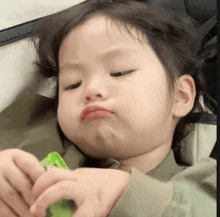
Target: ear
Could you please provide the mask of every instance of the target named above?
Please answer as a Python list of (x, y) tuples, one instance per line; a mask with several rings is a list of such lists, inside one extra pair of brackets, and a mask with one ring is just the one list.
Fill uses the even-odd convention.
[(175, 89), (174, 102), (173, 113), (173, 117), (178, 118), (184, 117), (185, 116), (190, 112), (194, 105), (195, 95), (196, 97), (196, 92), (194, 80), (190, 75), (182, 75), (177, 79), (177, 83)]

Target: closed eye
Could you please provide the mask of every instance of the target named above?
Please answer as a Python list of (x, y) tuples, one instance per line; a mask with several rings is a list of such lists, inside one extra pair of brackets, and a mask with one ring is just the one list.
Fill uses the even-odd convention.
[[(117, 77), (122, 76), (128, 74), (129, 74), (135, 70), (129, 70), (131, 71), (126, 71), (114, 73), (111, 74), (111, 76)], [(81, 86), (81, 83), (83, 82), (77, 82), (79, 83), (72, 84), (69, 86), (65, 88), (65, 90), (69, 90), (79, 88), (77, 87)]]
[(126, 71), (114, 73), (111, 74), (111, 76), (117, 77), (125, 75), (130, 73), (134, 71), (135, 70), (129, 70), (131, 71)]
[(83, 82), (77, 82), (79, 83), (72, 84), (69, 86), (65, 88), (65, 90), (69, 90), (78, 88), (81, 84)]

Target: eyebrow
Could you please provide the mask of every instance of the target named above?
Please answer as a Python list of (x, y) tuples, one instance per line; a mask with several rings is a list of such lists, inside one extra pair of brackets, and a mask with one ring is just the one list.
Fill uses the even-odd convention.
[(126, 55), (130, 55), (134, 53), (137, 53), (137, 50), (133, 48), (129, 47), (128, 47), (122, 46), (124, 47), (115, 48), (106, 52), (105, 53), (100, 55), (98, 58), (100, 60), (117, 56)]
[[(122, 46), (124, 47), (115, 48), (104, 53), (99, 56), (98, 59), (100, 61), (102, 61), (106, 59), (113, 58), (119, 56), (126, 56), (131, 55), (138, 52), (136, 49), (129, 47), (128, 47)], [(71, 62), (69, 62), (63, 65), (62, 66), (59, 71), (61, 71), (65, 69), (76, 69), (78, 70), (83, 67), (83, 64)]]

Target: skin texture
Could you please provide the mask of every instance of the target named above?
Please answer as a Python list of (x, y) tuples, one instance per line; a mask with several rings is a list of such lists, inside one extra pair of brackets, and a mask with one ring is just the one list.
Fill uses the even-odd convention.
[[(145, 43), (141, 43), (112, 22), (106, 22), (106, 17), (100, 14), (91, 18), (71, 31), (62, 43), (59, 54), (59, 64), (60, 68), (59, 83), (58, 121), (64, 134), (86, 154), (92, 157), (117, 159), (120, 163), (119, 169), (105, 169), (81, 168), (74, 170), (67, 170), (60, 168), (51, 168), (46, 172), (34, 156), (19, 150), (0, 151), (0, 190), (10, 186), (15, 196), (17, 203), (4, 202), (7, 198), (1, 195), (0, 206), (0, 214), (4, 214), (12, 210), (19, 215), (9, 215), (12, 216), (29, 216), (27, 210), (31, 205), (30, 212), (36, 216), (46, 216), (46, 210), (48, 206), (62, 199), (73, 199), (78, 208), (73, 217), (79, 217), (100, 217), (107, 216), (123, 195), (130, 180), (132, 166), (145, 173), (154, 168), (163, 161), (170, 149), (174, 130), (179, 118), (183, 117), (192, 109), (195, 96), (195, 87), (193, 79), (188, 75), (184, 75), (177, 79), (174, 91), (171, 90), (168, 78), (163, 66), (148, 43), (146, 38), (141, 38)], [(106, 117), (98, 117), (87, 120), (82, 120), (82, 113), (85, 108), (92, 105), (102, 107), (110, 111)], [(132, 35), (138, 38), (138, 32), (131, 28)], [(22, 192), (22, 201), (17, 192)], [(19, 180), (16, 173), (21, 173)], [(7, 184), (7, 180), (10, 180), (11, 185)], [(29, 163), (27, 166), (26, 159)], [(29, 180), (26, 175), (30, 176)]]
[(77, 209), (73, 216), (76, 217), (80, 217), (84, 216), (89, 217), (102, 217), (107, 216), (117, 202), (123, 194), (124, 191), (129, 182), (130, 178), (130, 174), (126, 172), (120, 170), (106, 169), (84, 168), (73, 170), (67, 170), (60, 168), (55, 168), (53, 167), (38, 179), (33, 189), (33, 194), (37, 199), (35, 203), (30, 210), (33, 214), (37, 215), (46, 215), (45, 211), (48, 206), (56, 202), (61, 199), (71, 199), (76, 203)]
[[(72, 141), (85, 153), (90, 156), (101, 158), (114, 158), (120, 161), (122, 167), (126, 167), (143, 162), (147, 167), (145, 172), (159, 164), (169, 152), (176, 123), (179, 117), (174, 116), (176, 102), (172, 91), (169, 84), (168, 77), (162, 64), (150, 46), (146, 39), (140, 38), (146, 42), (141, 43), (136, 39), (132, 38), (127, 31), (119, 27), (102, 15), (97, 15), (78, 27), (77, 27), (66, 37), (61, 46), (59, 57), (60, 70), (59, 81), (59, 96), (58, 117), (59, 123), (65, 135)], [(102, 118), (86, 121), (81, 119), (81, 114), (84, 108), (91, 105), (101, 106), (111, 112), (110, 117)], [(131, 71), (133, 72), (115, 77), (112, 73)], [(77, 88), (65, 90), (72, 84), (81, 84)], [(136, 30), (131, 29), (132, 36), (138, 37)], [(109, 54), (109, 51), (117, 49), (117, 50)], [(120, 54), (119, 49), (125, 49)], [(72, 64), (81, 64), (76, 67)]]
[(15, 149), (9, 149), (0, 152), (0, 212), (0, 216), (7, 216), (14, 217), (21, 216), (32, 217), (34, 216), (29, 211), (30, 206), (34, 203), (34, 201), (32, 193), (32, 189), (36, 181), (45, 171), (45, 170), (35, 156), (21, 150)]

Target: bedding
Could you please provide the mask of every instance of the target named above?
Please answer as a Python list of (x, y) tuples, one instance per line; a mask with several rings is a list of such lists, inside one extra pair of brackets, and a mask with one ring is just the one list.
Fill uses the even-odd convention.
[[(18, 98), (26, 93), (38, 93), (44, 96), (53, 97), (53, 88), (56, 82), (52, 79), (46, 79), (41, 76), (37, 73), (37, 69), (33, 62), (36, 58), (35, 50), (32, 43), (29, 38), (26, 38), (0, 47), (0, 112), (4, 109)], [(20, 24), (39, 18), (46, 16), (72, 6), (83, 1), (81, 0), (64, 0), (66, 1), (58, 0), (23, 0), (19, 1), (15, 0), (8, 0), (1, 3), (0, 12), (0, 30), (1, 30)]]

